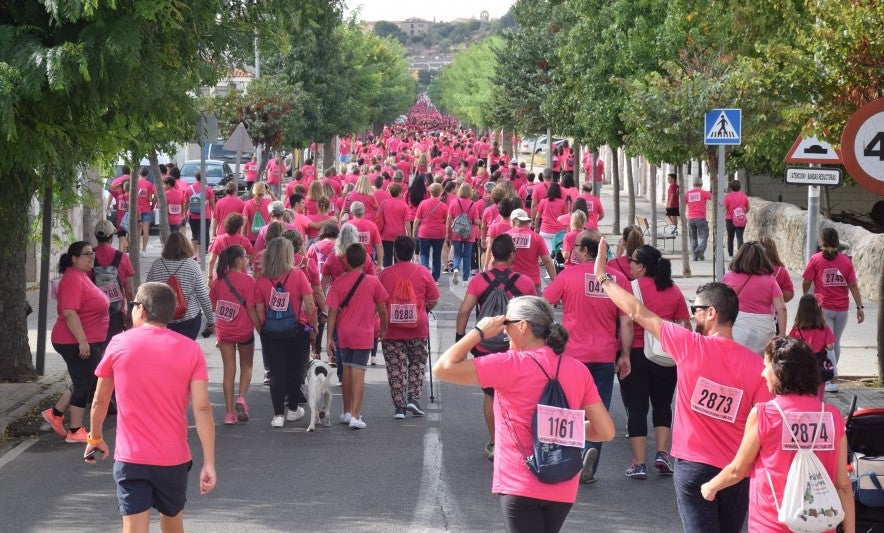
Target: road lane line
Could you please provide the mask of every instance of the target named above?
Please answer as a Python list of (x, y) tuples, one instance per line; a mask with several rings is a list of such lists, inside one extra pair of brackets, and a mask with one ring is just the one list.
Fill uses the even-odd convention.
[(38, 442), (38, 439), (35, 438), (24, 441), (15, 447), (2, 457), (0, 457), (0, 468), (1, 468), (18, 457), (25, 451), (34, 444)]

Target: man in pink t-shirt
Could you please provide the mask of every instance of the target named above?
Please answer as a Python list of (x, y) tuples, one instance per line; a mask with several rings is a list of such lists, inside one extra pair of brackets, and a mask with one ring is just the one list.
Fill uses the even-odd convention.
[(365, 207), (363, 203), (359, 201), (354, 201), (350, 207), (350, 211), (351, 219), (347, 222), (357, 228), (359, 238), (359, 242), (365, 246), (366, 250), (369, 254), (369, 260), (373, 261), (378, 272), (383, 268), (384, 258), (384, 249), (382, 244), (381, 237), (376, 224), (372, 221), (365, 218)]
[[(574, 265), (564, 270), (543, 292), (543, 296), (552, 304), (563, 303), (562, 323), (569, 332), (569, 341), (566, 346), (564, 355), (573, 357), (588, 367), (606, 409), (610, 406), (615, 375), (622, 379), (628, 376), (630, 371), (630, 354), (633, 338), (632, 322), (607, 296), (596, 281), (593, 273), (601, 234), (596, 230), (585, 230), (578, 235), (571, 256)], [(581, 483), (593, 483), (601, 452), (601, 443), (588, 442), (581, 477)], [(631, 286), (627, 277), (611, 269), (606, 270), (626, 292), (631, 293)]]
[(687, 207), (688, 228), (690, 243), (690, 250), (694, 261), (700, 261), (705, 260), (704, 254), (706, 250), (709, 232), (708, 222), (706, 218), (706, 203), (713, 198), (710, 192), (702, 189), (703, 182), (702, 177), (696, 176), (693, 180), (693, 188), (685, 193), (685, 200)]
[(550, 279), (554, 279), (556, 274), (555, 266), (551, 258), (550, 253), (542, 237), (537, 233), (531, 230), (529, 226), (531, 219), (524, 209), (517, 209), (512, 211), (510, 218), (513, 229), (507, 232), (513, 239), (516, 249), (513, 270), (527, 276), (535, 283), (536, 293), (540, 293), (541, 280), (538, 265), (538, 260), (542, 262)]
[[(662, 319), (649, 310), (637, 299), (611, 280), (599, 261), (594, 272), (601, 287), (614, 303), (661, 343), (677, 364), (677, 386), (671, 455), (677, 458), (674, 480), (678, 509), (686, 532), (725, 531), (738, 532), (743, 527), (748, 509), (749, 480), (745, 479), (718, 494), (713, 502), (705, 501), (700, 492), (700, 486), (720, 472), (734, 457), (742, 439), (749, 412), (755, 404), (773, 398), (762, 376), (763, 360), (756, 354), (732, 340), (732, 325), (738, 314), (738, 299), (733, 289), (723, 283), (715, 282), (701, 286), (691, 309), (697, 326), (694, 332)], [(603, 240), (599, 248), (599, 257), (605, 257), (607, 245)]]
[(205, 358), (198, 343), (166, 328), (174, 313), (176, 296), (166, 283), (150, 282), (139, 287), (132, 314), (134, 328), (113, 338), (95, 372), (98, 377), (96, 392), (92, 401), (91, 422), (85, 452), (86, 462), (94, 464), (97, 456), (88, 455), (94, 450), (106, 459), (109, 447), (102, 440), (103, 427), (111, 394), (115, 392), (118, 407), (114, 474), (124, 530), (147, 530), (150, 522), (150, 509), (154, 506), (160, 513), (163, 530), (183, 530), (183, 513), (187, 492), (187, 477), (191, 461), (188, 439), (187, 405), (191, 402), (198, 436), (202, 446), (203, 465), (200, 472), (200, 494), (206, 494), (215, 487), (214, 420), (208, 394), (208, 374)]
[(265, 173), (267, 183), (276, 198), (280, 198), (281, 185), (283, 177), (286, 171), (281, 154), (277, 153), (276, 157), (268, 161), (266, 166)]

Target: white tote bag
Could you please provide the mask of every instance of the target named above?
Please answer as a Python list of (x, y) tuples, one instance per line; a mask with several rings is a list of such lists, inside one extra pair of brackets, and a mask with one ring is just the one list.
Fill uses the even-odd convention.
[[(668, 367), (672, 367), (676, 365), (675, 361), (668, 353), (663, 350), (661, 341), (655, 337), (646, 330), (644, 332), (644, 349), (645, 357), (650, 361), (661, 366)], [(639, 301), (643, 303), (643, 300), (638, 279), (631, 281), (634, 294)]]
[[(791, 463), (783, 495), (779, 504), (775, 492), (770, 473), (766, 472), (778, 514), (778, 520), (794, 532), (816, 533), (831, 530), (843, 521), (845, 515), (836, 489), (828, 473), (813, 451), (819, 433), (814, 438), (810, 446), (802, 449), (793, 429), (789, 424), (780, 406), (773, 400), (771, 402), (779, 412), (794, 442), (799, 448)], [(818, 428), (824, 423), (825, 406), (823, 402)]]

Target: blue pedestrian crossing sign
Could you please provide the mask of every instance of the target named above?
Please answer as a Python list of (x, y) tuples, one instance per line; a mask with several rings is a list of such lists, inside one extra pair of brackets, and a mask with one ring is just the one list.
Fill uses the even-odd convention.
[(741, 145), (741, 109), (715, 109), (705, 114), (705, 132), (704, 145)]

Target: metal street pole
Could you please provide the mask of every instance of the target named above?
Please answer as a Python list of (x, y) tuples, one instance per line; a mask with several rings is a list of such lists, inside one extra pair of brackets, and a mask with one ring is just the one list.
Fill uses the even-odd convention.
[[(820, 186), (810, 185), (808, 189), (807, 216), (807, 230), (806, 251), (805, 256), (807, 261), (816, 252), (819, 229)], [(817, 168), (821, 165), (810, 165), (811, 168)]]
[(715, 281), (720, 281), (724, 273), (724, 252), (725, 230), (724, 205), (723, 202), (727, 186), (727, 181), (725, 173), (725, 161), (726, 151), (724, 145), (718, 145), (718, 186), (715, 192), (715, 200), (717, 207), (715, 226), (714, 245), (713, 251), (714, 255), (714, 277)]
[(50, 267), (49, 262), (52, 240), (52, 226), (53, 184), (49, 180), (45, 185), (42, 209), (42, 236), (40, 262), (40, 284), (38, 304), (38, 330), (35, 367), (37, 374), (44, 375), (45, 367), (47, 320), (48, 297), (50, 284)]

